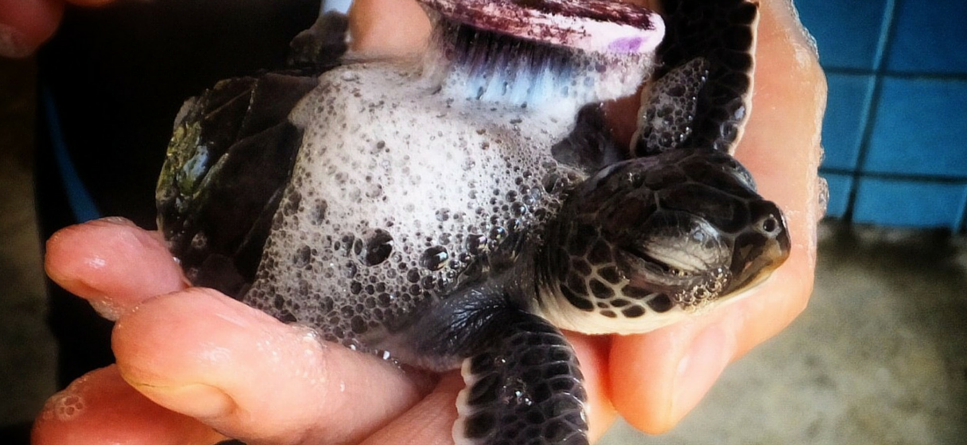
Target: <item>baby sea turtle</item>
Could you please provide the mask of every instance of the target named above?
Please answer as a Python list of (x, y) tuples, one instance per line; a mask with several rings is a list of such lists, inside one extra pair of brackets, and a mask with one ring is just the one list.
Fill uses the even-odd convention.
[[(748, 114), (758, 5), (748, 1), (663, 0), (664, 17), (645, 8), (601, 0), (421, 0), (433, 23), (433, 35), (423, 58), (369, 61), (332, 58), (344, 49), (345, 18), (328, 14), (296, 41), (301, 50), (293, 60), (310, 63), (320, 74), (292, 71), (224, 81), (187, 103), (180, 114), (158, 189), (159, 225), (193, 283), (215, 287), (282, 320), (311, 326), (328, 340), (414, 366), (441, 371), (461, 367), (467, 387), (460, 395), (454, 437), (459, 444), (586, 443), (585, 394), (576, 357), (559, 328), (588, 333), (640, 333), (660, 327), (731, 299), (762, 280), (786, 258), (790, 245), (782, 213), (757, 194), (750, 174), (730, 156)], [(630, 148), (615, 145), (600, 116), (599, 102), (633, 94), (646, 79), (637, 133)]]

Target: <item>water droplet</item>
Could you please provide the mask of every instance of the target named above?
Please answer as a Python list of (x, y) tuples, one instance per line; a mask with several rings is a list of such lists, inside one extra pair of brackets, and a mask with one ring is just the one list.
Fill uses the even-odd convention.
[(207, 235), (203, 232), (198, 232), (193, 236), (190, 244), (193, 249), (201, 250), (206, 248), (208, 244), (208, 239)]
[(299, 210), (302, 197), (300, 193), (296, 192), (292, 192), (288, 197), (283, 206), (283, 214), (288, 216), (295, 214)]
[(344, 306), (340, 309), (340, 313), (346, 318), (350, 318), (354, 316), (355, 315), (355, 311), (353, 307), (349, 306)]
[(450, 210), (448, 209), (442, 208), (444, 209), (438, 209), (435, 214), (437, 220), (442, 222), (445, 221), (449, 220), (450, 216)]
[(411, 283), (416, 283), (418, 282), (420, 278), (420, 274), (418, 270), (416, 269), (410, 269), (409, 271), (408, 269), (406, 276), (407, 280)]
[(345, 264), (344, 271), (344, 275), (348, 278), (352, 278), (356, 276), (358, 269), (354, 261), (350, 261)]
[(396, 298), (396, 293), (383, 293), (376, 296), (380, 304), (385, 307), (392, 303)]
[(367, 329), (366, 324), (362, 317), (358, 316), (354, 316), (350, 322), (352, 331), (357, 334), (364, 333)]
[(487, 244), (487, 239), (484, 235), (476, 234), (472, 234), (467, 237), (467, 241), (466, 243), (468, 252), (474, 255), (478, 255), (483, 252)]
[(328, 207), (327, 201), (323, 200), (318, 200), (315, 205), (311, 214), (312, 220), (314, 224), (319, 225), (323, 223), (325, 219)]
[(449, 254), (445, 248), (441, 246), (434, 246), (425, 250), (421, 258), (421, 265), (427, 269), (433, 271), (437, 271), (444, 267), (449, 259)]
[(439, 242), (442, 244), (448, 244), (452, 243), (452, 235), (449, 233), (443, 233), (439, 235)]
[(378, 265), (387, 259), (393, 251), (393, 238), (389, 233), (381, 229), (376, 229), (368, 238), (365, 244), (365, 248), (356, 252), (363, 264), (370, 266)]
[(297, 268), (303, 268), (308, 265), (311, 258), (311, 248), (308, 246), (303, 246), (298, 249), (293, 258), (293, 265)]

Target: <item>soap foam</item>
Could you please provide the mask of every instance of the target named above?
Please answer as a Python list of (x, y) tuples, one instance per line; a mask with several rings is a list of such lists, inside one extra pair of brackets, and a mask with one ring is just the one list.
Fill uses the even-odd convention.
[(280, 318), (317, 327), (324, 337), (364, 349), (356, 340), (365, 336), (367, 347), (374, 347), (383, 326), (399, 324), (403, 315), (440, 296), (473, 259), (488, 254), (500, 240), (518, 230), (533, 232), (544, 223), (543, 215), (554, 214), (559, 203), (543, 186), (575, 172), (554, 162), (549, 148), (571, 130), (578, 103), (564, 101), (558, 106), (536, 109), (450, 97), (417, 69), (386, 63), (347, 64), (320, 77), (320, 86), (293, 111), (291, 120), (306, 130), (291, 181), (282, 202), (254, 285), (245, 301)]

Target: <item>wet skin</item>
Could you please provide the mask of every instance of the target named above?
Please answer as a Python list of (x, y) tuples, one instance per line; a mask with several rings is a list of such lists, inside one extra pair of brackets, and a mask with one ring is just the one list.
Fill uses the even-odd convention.
[[(95, 444), (119, 442), (141, 444), (210, 443), (225, 434), (254, 443), (452, 443), (451, 427), (456, 416), (454, 400), (463, 383), (455, 372), (439, 377), (409, 371), (403, 372), (378, 359), (316, 342), (306, 331), (282, 324), (262, 313), (212, 291), (187, 287), (180, 271), (156, 235), (117, 219), (66, 228), (48, 241), (47, 271), (59, 284), (97, 305), (118, 321), (112, 342), (119, 364), (93, 372), (50, 400), (35, 426), (34, 442)], [(782, 329), (804, 309), (812, 288), (815, 253), (815, 223), (821, 216), (816, 169), (819, 163), (819, 127), (825, 102), (825, 81), (814, 54), (784, 1), (762, 0), (753, 113), (736, 155), (753, 174), (764, 197), (776, 202), (786, 214), (793, 245), (790, 257), (754, 295), (717, 311), (645, 335), (593, 337), (569, 334), (581, 362), (590, 398), (591, 437), (600, 437), (619, 412), (636, 427), (652, 433), (668, 430), (696, 405), (727, 364)], [(357, 51), (383, 54), (415, 51), (428, 27), (417, 5), (399, 0), (357, 0), (352, 22)], [(611, 105), (612, 116), (632, 117), (636, 100)], [(634, 119), (614, 119), (617, 134), (630, 135)], [(74, 401), (72, 395), (81, 396), (85, 408), (69, 417), (63, 409)]]

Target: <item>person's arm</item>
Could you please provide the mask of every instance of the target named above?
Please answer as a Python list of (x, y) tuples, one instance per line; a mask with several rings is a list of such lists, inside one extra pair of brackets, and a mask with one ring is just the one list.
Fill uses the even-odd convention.
[[(403, 372), (376, 358), (317, 342), (306, 330), (284, 324), (214, 291), (186, 287), (179, 269), (156, 235), (115, 219), (63, 229), (48, 242), (47, 271), (61, 285), (102, 308), (117, 321), (112, 340), (118, 364), (92, 373), (49, 400), (34, 429), (34, 444), (171, 443), (213, 443), (222, 433), (255, 444), (312, 443), (452, 444), (451, 429), (456, 416), (455, 398), (463, 383), (455, 372), (435, 380), (421, 373)], [(753, 111), (737, 156), (753, 173), (763, 196), (780, 204), (787, 216), (794, 247), (788, 261), (752, 296), (722, 309), (649, 334), (630, 336), (569, 336), (580, 358), (590, 398), (591, 437), (600, 437), (618, 413), (643, 431), (662, 432), (674, 426), (702, 397), (728, 363), (786, 327), (804, 308), (812, 289), (815, 254), (815, 227), (822, 214), (819, 199), (820, 124), (825, 101), (825, 82), (814, 51), (786, 0), (762, 0)], [(357, 0), (352, 17), (357, 51), (381, 53), (412, 50), (407, 44), (387, 48), (384, 42), (401, 42), (393, 36), (419, 37), (424, 18), (404, 0)]]

